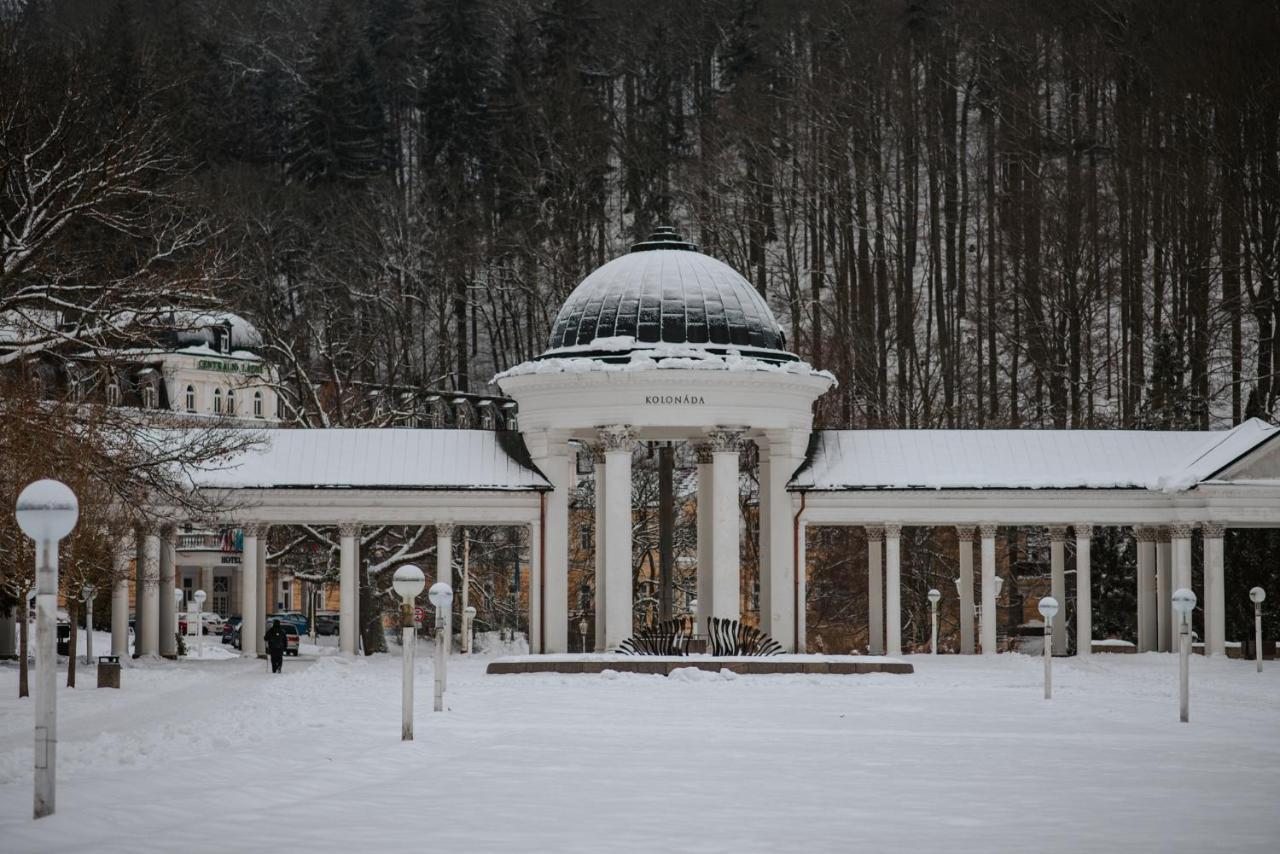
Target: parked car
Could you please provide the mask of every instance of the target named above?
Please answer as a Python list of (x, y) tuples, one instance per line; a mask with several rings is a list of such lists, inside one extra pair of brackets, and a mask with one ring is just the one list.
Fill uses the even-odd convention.
[(294, 624), (298, 629), (300, 634), (309, 634), (310, 630), (309, 622), (305, 615), (298, 612), (280, 612), (268, 615), (267, 620), (277, 619)]
[(201, 615), (204, 630), (206, 635), (221, 635), (223, 632), (224, 619), (216, 613), (209, 612)]
[(242, 621), (242, 617), (237, 614), (226, 619), (223, 624), (222, 633), (222, 643), (227, 644), (232, 642), (232, 636), (235, 630)]
[(339, 630), (339, 615), (331, 613), (317, 613), (315, 617), (315, 628), (317, 636), (333, 636), (338, 634)]
[[(299, 653), (300, 635), (293, 623), (281, 619), (281, 624), (287, 632), (287, 641), (286, 654), (297, 657)], [(241, 649), (241, 629), (244, 622), (240, 621), (232, 631), (230, 642), (235, 649)], [(271, 625), (273, 618), (269, 618), (261, 630), (263, 636)], [(259, 639), (261, 647), (261, 635)]]

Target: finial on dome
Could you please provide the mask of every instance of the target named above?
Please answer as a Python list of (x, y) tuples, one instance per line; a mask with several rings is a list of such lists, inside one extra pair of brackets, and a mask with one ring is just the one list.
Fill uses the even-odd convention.
[(698, 247), (694, 244), (684, 241), (675, 228), (669, 225), (660, 225), (655, 228), (648, 240), (633, 244), (630, 251), (635, 252), (658, 250), (698, 251)]

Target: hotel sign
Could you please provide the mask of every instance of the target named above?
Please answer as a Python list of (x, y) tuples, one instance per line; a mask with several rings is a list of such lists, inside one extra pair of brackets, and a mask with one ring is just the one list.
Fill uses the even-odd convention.
[(227, 373), (261, 374), (263, 370), (262, 364), (248, 363), (239, 363), (208, 359), (198, 360), (197, 369)]
[(645, 405), (662, 406), (706, 405), (703, 395), (681, 394), (668, 394), (666, 395), (645, 395)]

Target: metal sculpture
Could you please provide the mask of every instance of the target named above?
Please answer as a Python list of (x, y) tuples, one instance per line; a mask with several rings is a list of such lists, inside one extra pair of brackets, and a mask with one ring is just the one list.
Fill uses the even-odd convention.
[(711, 653), (716, 656), (770, 656), (782, 654), (783, 649), (776, 641), (760, 631), (737, 620), (733, 620), (709, 617), (708, 622)]
[(693, 625), (692, 619), (686, 616), (658, 623), (653, 626), (643, 628), (630, 638), (623, 641), (616, 651), (621, 654), (634, 655), (687, 656), (688, 643), (692, 635)]

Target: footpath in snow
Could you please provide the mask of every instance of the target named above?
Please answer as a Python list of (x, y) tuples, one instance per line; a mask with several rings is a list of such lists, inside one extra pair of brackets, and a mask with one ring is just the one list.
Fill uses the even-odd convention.
[(1167, 655), (1105, 655), (1055, 662), (1055, 698), (1042, 700), (1040, 659), (910, 656), (914, 676), (746, 676), (681, 670), (670, 677), (626, 674), (486, 676), (487, 658), (451, 657), (447, 714), (431, 713), (431, 658), (424, 646), (417, 670), (417, 741), (399, 742), (400, 660), (396, 654), (356, 659), (322, 656), (286, 659), (284, 675), (272, 676), (263, 662), (236, 659), (150, 663), (125, 669), (122, 691), (60, 688), (58, 813), (31, 821), (31, 701), (16, 699), (16, 665), (0, 665), (0, 841), (3, 852), (190, 852), (450, 850), (472, 852), (888, 852), (1276, 852), (1280, 845), (1280, 663), (1259, 676), (1247, 662), (1193, 660), (1191, 724), (1177, 721), (1177, 659)]

